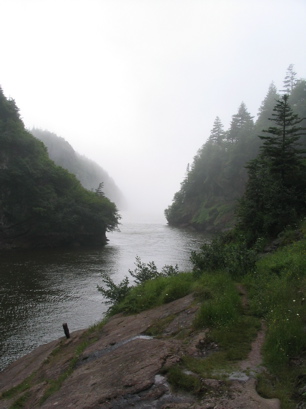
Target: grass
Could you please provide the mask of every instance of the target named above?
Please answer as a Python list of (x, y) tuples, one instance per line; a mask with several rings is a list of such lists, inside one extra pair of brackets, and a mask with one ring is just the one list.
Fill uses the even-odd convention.
[(20, 409), (24, 408), (24, 406), (27, 401), (31, 395), (30, 392), (26, 392), (21, 396), (11, 405), (9, 409)]
[(245, 283), (248, 288), (250, 303), (250, 312), (256, 316), (265, 319), (268, 327), (263, 352), (264, 364), (270, 372), (259, 377), (258, 390), (263, 396), (280, 398), (282, 405), (282, 409), (296, 409), (297, 402), (306, 401), (306, 396), (298, 394), (299, 384), (298, 380), (306, 374), (306, 333), (305, 329), (306, 319), (306, 242), (305, 238), (278, 249), (275, 253), (266, 255), (257, 262), (256, 271), (245, 276)]
[(201, 382), (198, 377), (191, 374), (187, 374), (183, 369), (176, 365), (170, 368), (168, 372), (167, 377), (168, 381), (174, 390), (178, 390), (187, 392), (196, 395), (200, 394), (201, 390)]
[(113, 314), (121, 312), (128, 313), (138, 313), (143, 311), (178, 299), (190, 293), (193, 282), (192, 274), (188, 273), (181, 273), (181, 274), (165, 277), (161, 277), (151, 280), (149, 280), (140, 285), (133, 287), (124, 300), (112, 308), (111, 313)]
[(71, 375), (80, 356), (90, 343), (86, 338), (82, 343), (77, 346), (75, 351), (74, 356), (71, 360), (68, 367), (57, 379), (49, 381), (49, 386), (40, 400), (40, 404), (41, 404), (47, 400), (49, 396), (50, 396), (54, 393), (60, 389), (64, 381)]
[[(10, 399), (17, 398), (10, 407), (9, 409), (20, 409), (24, 407), (27, 402), (31, 397), (31, 393), (30, 389), (38, 382), (44, 381), (48, 382), (48, 386), (40, 400), (40, 405), (44, 402), (54, 393), (60, 389), (64, 381), (71, 375), (80, 356), (84, 350), (98, 338), (97, 333), (101, 331), (106, 321), (104, 320), (92, 326), (82, 335), (80, 343), (76, 345), (73, 357), (70, 361), (67, 369), (56, 379), (42, 379), (39, 374), (39, 371), (34, 373), (17, 386), (6, 391), (1, 394), (1, 398), (6, 399)], [(56, 360), (58, 356), (65, 353), (65, 343), (61, 342), (51, 353), (44, 363), (44, 365), (48, 365), (52, 366), (52, 363)]]
[(152, 325), (145, 331), (145, 335), (157, 337), (160, 337), (163, 333), (165, 328), (172, 322), (175, 317), (175, 315), (170, 315), (164, 318), (161, 318), (152, 323)]
[(241, 301), (235, 285), (233, 281), (227, 273), (219, 272), (214, 273), (206, 273), (199, 279), (195, 287), (203, 289), (198, 291), (198, 295), (204, 294), (204, 299), (194, 322), (195, 329), (206, 328), (213, 328), (222, 327), (229, 323), (237, 320), (241, 312)]
[[(285, 241), (291, 243), (278, 249), (275, 253), (265, 255), (258, 260), (255, 266), (243, 276), (232, 274), (227, 270), (204, 271), (195, 275), (190, 273), (183, 273), (167, 276), (161, 276), (155, 279), (146, 281), (130, 289), (125, 299), (114, 306), (111, 312), (137, 313), (178, 299), (190, 293), (194, 294), (197, 302), (201, 304), (193, 323), (193, 331), (209, 330), (205, 339), (205, 350), (212, 350), (204, 358), (194, 357), (187, 355), (182, 357), (180, 364), (167, 370), (168, 379), (175, 390), (181, 390), (198, 395), (202, 394), (201, 379), (206, 378), (224, 379), (230, 371), (235, 370), (238, 361), (245, 359), (250, 351), (251, 345), (260, 327), (262, 319), (266, 322), (267, 332), (263, 350), (264, 365), (269, 369), (258, 376), (258, 392), (265, 398), (279, 398), (283, 409), (295, 409), (298, 403), (306, 401), (306, 394), (304, 389), (306, 378), (306, 242), (305, 238), (297, 242)], [(42, 398), (41, 403), (58, 390), (73, 371), (78, 360), (84, 349), (98, 338), (105, 320), (88, 329), (82, 336), (73, 353), (73, 357), (64, 371), (57, 379), (46, 379), (48, 386)], [(19, 385), (3, 393), (1, 397), (7, 399), (17, 398), (10, 409), (21, 409), (30, 398), (31, 388), (40, 375), (34, 374)], [(153, 336), (162, 336), (164, 330), (175, 317), (171, 316), (165, 319), (154, 322), (146, 333)], [(237, 277), (248, 290), (248, 307), (244, 309), (235, 281)], [(51, 365), (60, 355), (65, 353), (65, 344), (60, 344), (46, 360), (45, 365)], [(189, 332), (180, 335), (188, 339)]]
[(33, 374), (27, 378), (21, 383), (15, 387), (12, 388), (6, 391), (5, 391), (1, 394), (1, 398), (10, 399), (21, 393), (25, 392), (27, 390), (31, 387), (33, 378), (34, 378), (35, 374)]

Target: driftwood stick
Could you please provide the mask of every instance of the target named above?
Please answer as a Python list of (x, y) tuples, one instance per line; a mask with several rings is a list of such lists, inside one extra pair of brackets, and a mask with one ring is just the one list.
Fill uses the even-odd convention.
[(64, 323), (63, 326), (64, 332), (66, 336), (67, 339), (70, 338), (69, 328), (68, 327), (67, 323)]

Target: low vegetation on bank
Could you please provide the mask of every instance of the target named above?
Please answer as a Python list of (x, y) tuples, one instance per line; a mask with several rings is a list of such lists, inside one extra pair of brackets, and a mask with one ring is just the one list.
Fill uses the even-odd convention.
[[(137, 257), (135, 270), (130, 272), (132, 285), (127, 277), (117, 285), (108, 277), (103, 276), (103, 284), (99, 289), (110, 305), (109, 316), (118, 313), (136, 313), (178, 299), (189, 293), (193, 293), (197, 302), (202, 303), (193, 324), (195, 330), (208, 329), (207, 342), (218, 347), (205, 359), (200, 360), (187, 358), (170, 371), (169, 378), (175, 386), (181, 389), (192, 389), (196, 394), (197, 382), (191, 375), (185, 375), (187, 370), (205, 377), (222, 377), (226, 368), (230, 368), (236, 362), (246, 358), (250, 350), (252, 341), (263, 323), (266, 327), (266, 335), (263, 351), (264, 364), (268, 371), (258, 374), (258, 392), (267, 398), (280, 398), (283, 409), (295, 409), (298, 402), (306, 402), (306, 307), (306, 220), (298, 229), (285, 231), (273, 244), (277, 249), (264, 253), (257, 242), (257, 248), (248, 249), (245, 245), (233, 240), (232, 233), (218, 237), (209, 245), (205, 244), (200, 252), (192, 254), (193, 273), (179, 273), (176, 267), (166, 266), (160, 273), (153, 262), (145, 264)], [(247, 294), (247, 302), (243, 305), (240, 292), (242, 287)]]
[[(265, 370), (255, 368), (258, 392), (265, 398), (280, 398), (282, 409), (296, 409), (306, 403), (305, 377), (306, 369), (306, 312), (305, 305), (306, 283), (306, 219), (298, 229), (284, 232), (277, 240), (269, 244), (269, 252), (263, 252), (263, 248), (250, 249), (233, 241), (233, 233), (214, 239), (210, 246), (204, 245), (200, 251), (192, 255), (193, 272), (179, 272), (177, 266), (166, 266), (159, 272), (154, 262), (147, 264), (136, 258), (136, 268), (120, 283), (115, 283), (111, 278), (104, 276), (99, 290), (110, 307), (104, 321), (90, 328), (69, 344), (62, 340), (43, 364), (56, 372), (58, 376), (46, 378), (44, 392), (40, 398), (40, 405), (61, 389), (64, 383), (76, 369), (85, 349), (100, 339), (104, 326), (112, 315), (119, 313), (126, 315), (139, 313), (153, 307), (169, 303), (188, 294), (193, 294), (195, 308), (189, 329), (181, 328), (175, 337), (188, 346), (189, 339), (201, 334), (201, 355), (195, 356), (186, 352), (180, 359), (162, 370), (174, 391), (191, 392), (200, 400), (210, 392), (203, 391), (203, 379), (217, 379), (222, 390), (217, 393), (227, 393), (229, 375), (239, 371), (241, 361), (246, 360), (259, 331), (265, 327), (266, 336), (262, 351)], [(2, 393), (1, 399), (11, 399), (10, 409), (25, 408), (32, 398), (37, 383), (41, 383), (41, 372), (38, 371), (13, 388)], [(164, 319), (154, 320), (143, 334), (163, 339), (169, 337), (165, 331), (175, 317), (166, 314)], [(65, 363), (59, 375), (56, 370), (61, 361)]]

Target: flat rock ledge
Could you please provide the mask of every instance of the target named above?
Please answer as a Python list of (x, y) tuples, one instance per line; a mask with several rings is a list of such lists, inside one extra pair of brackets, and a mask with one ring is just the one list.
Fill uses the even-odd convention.
[[(42, 408), (47, 409), (132, 409), (280, 409), (279, 401), (275, 399), (267, 400), (260, 397), (256, 392), (255, 374), (261, 362), (260, 349), (263, 339), (263, 332), (259, 332), (258, 339), (254, 342), (250, 358), (237, 367), (237, 372), (228, 375), (228, 381), (213, 379), (201, 379), (201, 386), (205, 393), (198, 398), (190, 394), (173, 391), (167, 380), (167, 369), (180, 362), (183, 356), (189, 355), (199, 359), (205, 359), (203, 348), (207, 331), (195, 332), (192, 328), (192, 322), (198, 308), (191, 294), (171, 303), (131, 316), (118, 315), (113, 317), (103, 326), (97, 329), (73, 332), (70, 339), (63, 338), (41, 346), (26, 356), (13, 363), (0, 374), (0, 409), (9, 409), (13, 407), (28, 409)], [(214, 347), (210, 345), (207, 352), (211, 353)]]

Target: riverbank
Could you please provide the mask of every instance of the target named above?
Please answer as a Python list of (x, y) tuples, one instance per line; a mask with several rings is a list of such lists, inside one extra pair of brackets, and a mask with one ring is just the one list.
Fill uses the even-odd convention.
[[(126, 278), (116, 286), (109, 277), (104, 283), (106, 296), (113, 304), (105, 321), (86, 330), (73, 333), (71, 339), (61, 339), (38, 349), (7, 368), (0, 376), (0, 409), (26, 409), (64, 407), (80, 409), (128, 409), (132, 407), (140, 409), (187, 409), (220, 408), (278, 409), (281, 401), (282, 409), (300, 409), (305, 407), (306, 332), (305, 285), (306, 250), (305, 227), (298, 232), (288, 232), (280, 238), (275, 251), (259, 257), (255, 263), (253, 251), (232, 245), (224, 246), (221, 258), (219, 242), (203, 247), (200, 254), (194, 258), (194, 273), (178, 273), (173, 267), (157, 272), (154, 264), (139, 263), (131, 275), (141, 284), (129, 287)], [(215, 263), (208, 263), (216, 253), (221, 261), (226, 257), (225, 269)]]
[(119, 314), (111, 318), (107, 322), (83, 331), (72, 333), (70, 339), (62, 338), (40, 347), (28, 355), (16, 361), (0, 374), (0, 409), (17, 408), (57, 408), (89, 409), (158, 408), (197, 409), (221, 407), (231, 408), (244, 407), (251, 409), (276, 409), (280, 407), (277, 399), (267, 400), (260, 397), (255, 390), (255, 378), (258, 371), (262, 371), (260, 350), (263, 340), (263, 333), (261, 329), (255, 338), (248, 358), (226, 366), (223, 372), (207, 378), (201, 378), (194, 372), (178, 368), (185, 359), (201, 362), (220, 349), (219, 345), (211, 341), (207, 329), (195, 330), (192, 324), (201, 304), (190, 294), (183, 298), (138, 314), (127, 316)]
[(38, 346), (49, 342), (62, 336), (62, 323), (67, 322), (71, 332), (89, 327), (102, 319), (107, 308), (103, 303), (103, 299), (97, 289), (97, 285), (101, 285), (101, 273), (107, 273), (117, 282), (121, 281), (135, 265), (135, 258), (138, 254), (144, 262), (154, 260), (158, 268), (167, 264), (178, 264), (181, 271), (191, 271), (190, 252), (198, 250), (205, 239), (203, 235), (176, 229), (160, 224), (123, 223), (118, 231), (109, 233), (109, 243), (103, 248), (58, 249), (14, 252), (14, 258), (10, 253), (2, 254), (0, 262), (1, 276), (0, 296), (1, 300), (0, 319), (1, 323), (0, 342), (0, 371), (20, 357), (29, 353)]

